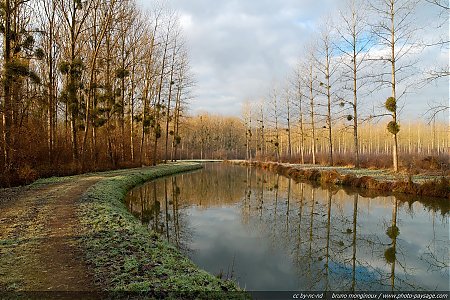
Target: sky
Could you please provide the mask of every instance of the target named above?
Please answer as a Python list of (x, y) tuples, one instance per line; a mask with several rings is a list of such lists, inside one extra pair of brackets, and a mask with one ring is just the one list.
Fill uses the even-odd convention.
[[(255, 103), (267, 97), (274, 86), (281, 86), (287, 81), (304, 53), (304, 45), (308, 43), (320, 23), (327, 15), (337, 15), (345, 1), (326, 0), (167, 0), (170, 6), (178, 12), (190, 55), (192, 69), (196, 83), (193, 93), (194, 97), (190, 108), (192, 114), (207, 112), (221, 115), (240, 116), (242, 112), (242, 102), (247, 101)], [(448, 78), (444, 78), (410, 94), (405, 100), (406, 105), (402, 113), (406, 118), (422, 117), (430, 102), (448, 102)], [(435, 64), (448, 64), (448, 52), (438, 48), (425, 50), (421, 59), (431, 66)], [(437, 10), (421, 4), (417, 18), (418, 20), (435, 20), (438, 14)], [(379, 107), (381, 102), (376, 99), (385, 99), (389, 97), (381, 94), (372, 96), (366, 108)], [(154, 2), (138, 0), (144, 8), (151, 8)], [(437, 33), (435, 29), (422, 34), (430, 38)], [(416, 74), (422, 72), (417, 69)]]

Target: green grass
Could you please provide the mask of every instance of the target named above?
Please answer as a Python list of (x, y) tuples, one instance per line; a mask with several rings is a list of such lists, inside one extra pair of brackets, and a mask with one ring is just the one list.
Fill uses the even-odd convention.
[(128, 191), (132, 188), (147, 181), (160, 177), (191, 170), (202, 168), (199, 164), (185, 163), (164, 165), (151, 168), (139, 169), (117, 172), (110, 177), (103, 179), (89, 189), (82, 198), (79, 211), (79, 216), (85, 232), (81, 241), (87, 256), (88, 263), (93, 266), (96, 278), (107, 291), (134, 291), (138, 292), (153, 291), (203, 291), (237, 291), (239, 287), (233, 282), (220, 280), (205, 271), (201, 270), (173, 246), (162, 240), (159, 235), (150, 231), (139, 222), (127, 209), (124, 203), (124, 199)]

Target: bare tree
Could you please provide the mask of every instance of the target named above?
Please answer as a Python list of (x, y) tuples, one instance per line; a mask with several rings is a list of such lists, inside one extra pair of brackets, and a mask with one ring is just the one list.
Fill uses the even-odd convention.
[(130, 67), (132, 55), (132, 49), (136, 46), (129, 42), (130, 35), (132, 37), (133, 24), (137, 18), (137, 12), (133, 4), (128, 1), (123, 1), (121, 4), (120, 10), (116, 13), (118, 22), (118, 64), (115, 70), (115, 77), (119, 84), (120, 98), (118, 103), (119, 115), (117, 121), (120, 128), (121, 142), (120, 146), (121, 160), (126, 161), (125, 153), (126, 145), (125, 127), (126, 123), (126, 96), (128, 94), (128, 82), (130, 78)]
[(184, 50), (179, 54), (179, 62), (177, 68), (176, 91), (175, 107), (174, 111), (173, 132), (174, 132), (173, 136), (171, 157), (172, 161), (176, 160), (177, 156), (177, 151), (182, 140), (182, 137), (180, 131), (180, 127), (182, 122), (184, 109), (189, 97), (189, 90), (193, 87), (195, 83), (191, 74), (190, 74), (188, 53), (187, 55), (186, 49), (182, 49)]
[(305, 98), (302, 90), (303, 84), (304, 86), (302, 75), (302, 71), (300, 66), (296, 71), (295, 77), (295, 84), (294, 84), (296, 92), (298, 112), (298, 118), (300, 133), (300, 138), (299, 136), (300, 144), (300, 149), (301, 163), (304, 164), (305, 162), (305, 137), (304, 122), (304, 118), (303, 99)]
[[(443, 33), (436, 38), (436, 36), (432, 35), (433, 39), (427, 43), (427, 47), (440, 48), (441, 51), (445, 51), (448, 54), (450, 42), (448, 33), (449, 11), (449, 2), (446, 0), (424, 0), (426, 4), (430, 4), (435, 7), (439, 9), (438, 19), (437, 23), (432, 26), (432, 30), (437, 30)], [(442, 78), (447, 78), (450, 74), (448, 65), (448, 61), (447, 59), (443, 66), (435, 66), (429, 70), (426, 71), (425, 83), (430, 83)]]
[(246, 101), (243, 105), (242, 110), (243, 119), (246, 130), (245, 135), (246, 139), (245, 143), (246, 149), (246, 160), (250, 161), (251, 160), (252, 160), (251, 148), (252, 130), (252, 107), (250, 102)]
[(92, 121), (91, 112), (94, 109), (93, 102), (97, 85), (97, 80), (96, 76), (97, 68), (97, 63), (101, 48), (104, 45), (103, 42), (107, 32), (111, 29), (112, 22), (115, 15), (116, 1), (112, 0), (105, 5), (97, 0), (91, 5), (91, 17), (88, 21), (92, 24), (89, 24), (90, 30), (92, 34), (90, 38), (92, 47), (90, 50), (91, 54), (89, 58), (87, 58), (88, 62), (89, 79), (88, 84), (89, 87), (86, 96), (84, 130), (84, 136), (81, 149), (83, 160), (83, 164), (86, 160), (88, 138), (90, 131)]
[[(35, 83), (40, 83), (41, 79), (30, 67), (32, 59), (38, 57), (42, 60), (43, 54), (41, 49), (35, 49), (35, 33), (30, 27), (30, 0), (5, 0), (0, 7), (0, 21), (1, 33), (3, 36), (3, 66), (2, 74), (3, 96), (2, 123), (3, 143), (3, 165), (7, 175), (13, 168), (14, 160), (14, 155), (17, 149), (17, 143), (21, 136), (18, 130), (21, 126), (22, 122), (22, 115), (19, 110), (25, 80), (30, 79)], [(38, 53), (34, 50), (39, 50)]]
[(161, 64), (159, 80), (157, 92), (157, 96), (155, 106), (155, 110), (154, 117), (155, 121), (154, 130), (153, 160), (153, 165), (156, 165), (158, 160), (157, 154), (158, 152), (158, 140), (162, 137), (161, 124), (161, 119), (163, 104), (164, 100), (162, 99), (164, 84), (166, 77), (166, 71), (168, 55), (170, 48), (171, 39), (170, 38), (174, 28), (174, 22), (175, 24), (174, 16), (171, 12), (167, 19), (167, 25), (162, 42), (164, 50), (163, 51), (163, 55), (161, 60)]
[(311, 59), (309, 69), (308, 84), (310, 104), (310, 111), (311, 129), (311, 133), (312, 145), (311, 149), (312, 153), (312, 164), (316, 164), (316, 152), (317, 148), (316, 144), (315, 123), (315, 115), (314, 111), (315, 105), (315, 93), (314, 88), (315, 80), (315, 76), (313, 72), (313, 62)]
[(49, 162), (52, 162), (54, 155), (54, 147), (56, 143), (57, 131), (57, 91), (58, 87), (57, 64), (59, 56), (58, 46), (56, 42), (58, 35), (59, 24), (56, 12), (57, 0), (46, 0), (40, 2), (38, 9), (41, 12), (40, 17), (39, 24), (44, 36), (41, 43), (44, 56), (44, 65), (41, 73), (44, 74), (43, 79), (43, 83), (46, 87), (47, 99), (48, 106), (47, 113), (47, 136)]
[(165, 143), (165, 164), (169, 159), (169, 152), (168, 154), (169, 149), (168, 145), (169, 141), (169, 134), (174, 135), (174, 131), (169, 132), (169, 127), (171, 120), (171, 116), (172, 92), (174, 88), (175, 84), (175, 80), (177, 64), (180, 62), (178, 56), (181, 54), (183, 45), (181, 38), (181, 33), (179, 28), (174, 28), (173, 39), (173, 46), (171, 57), (171, 63), (169, 77), (169, 88), (167, 100), (166, 115)]
[(353, 122), (353, 135), (355, 162), (355, 167), (358, 168), (360, 163), (359, 154), (359, 141), (358, 130), (359, 116), (358, 112), (359, 108), (358, 98), (360, 90), (364, 85), (361, 73), (367, 65), (368, 56), (372, 39), (369, 34), (369, 29), (366, 21), (368, 17), (366, 10), (363, 8), (366, 6), (364, 0), (348, 0), (346, 11), (340, 11), (341, 26), (336, 27), (340, 38), (340, 42), (336, 44), (339, 50), (342, 54), (343, 78), (345, 82), (344, 88), (351, 90), (353, 98), (352, 101), (342, 100), (341, 106), (348, 104), (351, 106), (353, 114), (348, 116), (348, 120)]
[(305, 94), (309, 100), (309, 112), (310, 120), (311, 136), (310, 134), (311, 142), (311, 146), (312, 164), (316, 164), (317, 141), (316, 132), (316, 121), (315, 123), (316, 114), (315, 110), (317, 105), (316, 101), (317, 93), (317, 76), (315, 66), (315, 52), (316, 50), (314, 46), (310, 44), (306, 48), (306, 56), (303, 62), (302, 69), (304, 70), (303, 75), (303, 79), (305, 91)]
[[(392, 134), (393, 140), (393, 146), (392, 150), (394, 171), (398, 172), (399, 168), (398, 157), (398, 135), (400, 128), (398, 117), (398, 102), (401, 97), (405, 95), (407, 87), (404, 87), (403, 92), (400, 92), (399, 85), (402, 81), (404, 86), (406, 77), (399, 77), (401, 73), (405, 73), (408, 68), (413, 65), (402, 63), (407, 57), (416, 47), (414, 36), (416, 29), (412, 22), (413, 14), (418, 0), (379, 0), (372, 3), (372, 9), (376, 12), (379, 19), (378, 23), (373, 25), (373, 33), (378, 37), (380, 44), (386, 48), (386, 57), (381, 57), (378, 59), (389, 66), (390, 72), (381, 74), (379, 81), (380, 85), (388, 85), (391, 91), (391, 95), (386, 101), (385, 106), (392, 118), (388, 125), (388, 131)], [(388, 75), (390, 76), (390, 81), (384, 78)]]
[(145, 48), (142, 67), (143, 69), (143, 84), (141, 85), (142, 109), (142, 117), (141, 115), (142, 123), (140, 147), (140, 165), (143, 165), (145, 152), (145, 138), (150, 132), (150, 128), (155, 125), (155, 121), (150, 112), (150, 100), (155, 97), (156, 83), (156, 35), (159, 28), (162, 11), (157, 9), (153, 15), (154, 19), (152, 29), (148, 32), (144, 33), (142, 37), (143, 43), (146, 47)]
[(449, 10), (450, 6), (449, 8), (449, 2), (445, 0), (424, 0), (427, 2), (437, 6), (443, 9), (448, 10)]
[(326, 127), (327, 131), (329, 163), (330, 165), (334, 165), (333, 154), (333, 132), (332, 125), (333, 127), (332, 112), (332, 103), (334, 96), (332, 91), (332, 87), (336, 82), (335, 75), (338, 69), (338, 65), (335, 58), (334, 36), (333, 35), (334, 27), (329, 18), (323, 24), (319, 34), (317, 50), (315, 54), (316, 70), (324, 77), (324, 81), (319, 81), (319, 92), (325, 96), (327, 100), (326, 107)]
[[(135, 163), (135, 142), (136, 128), (135, 124), (139, 118), (136, 114), (136, 107), (139, 103), (138, 94), (138, 90), (142, 83), (142, 79), (144, 78), (142, 64), (139, 63), (145, 60), (142, 50), (149, 46), (144, 42), (144, 38), (148, 32), (148, 27), (145, 20), (143, 20), (142, 14), (136, 11), (132, 25), (132, 31), (128, 41), (131, 45), (130, 72), (130, 97), (129, 101), (130, 123), (130, 143), (131, 161)], [(142, 105), (142, 100), (140, 104)]]
[[(316, 164), (317, 141), (316, 132), (316, 114), (315, 110), (317, 106), (316, 100), (318, 87), (317, 86), (317, 77), (315, 65), (316, 61), (315, 56), (315, 48), (311, 43), (305, 47), (306, 54), (300, 63), (297, 73), (297, 95), (299, 102), (299, 113), (301, 137), (301, 149), (304, 148), (304, 137), (306, 137), (304, 126), (305, 125), (303, 115), (303, 98), (309, 99), (309, 106), (308, 110), (310, 122), (309, 124), (311, 132), (308, 136), (310, 137), (311, 141), (310, 151), (312, 156), (312, 163)], [(304, 158), (302, 158), (303, 164), (304, 162)]]
[(79, 93), (81, 85), (82, 76), (85, 66), (81, 56), (82, 42), (82, 35), (85, 29), (85, 24), (91, 11), (94, 1), (80, 2), (82, 1), (67, 1), (58, 1), (58, 11), (63, 22), (63, 28), (67, 31), (68, 40), (61, 41), (65, 49), (63, 60), (60, 65), (60, 70), (67, 78), (62, 97), (65, 101), (71, 118), (72, 148), (72, 155), (73, 161), (78, 162), (79, 157), (78, 140), (77, 134), (79, 126), (77, 125), (80, 115), (80, 97)]
[(291, 100), (292, 102), (290, 91), (291, 90), (287, 89), (285, 91), (286, 116), (287, 130), (286, 128), (288, 139), (288, 147), (287, 151), (288, 155), (288, 159), (291, 160), (292, 156), (292, 142), (291, 135), (292, 127), (291, 123), (292, 109)]
[(279, 162), (280, 160), (280, 138), (279, 134), (280, 116), (280, 111), (278, 95), (276, 88), (273, 88), (272, 93), (270, 93), (269, 98), (269, 102), (270, 108), (269, 113), (274, 123), (274, 130), (273, 137), (271, 140), (272, 145), (275, 147), (275, 151), (276, 161)]
[(257, 147), (260, 152), (262, 157), (265, 158), (266, 152), (266, 138), (265, 131), (266, 121), (265, 117), (266, 115), (264, 109), (264, 103), (262, 100), (259, 105), (259, 111), (258, 120), (257, 120), (260, 125), (259, 129), (260, 133), (260, 142)]

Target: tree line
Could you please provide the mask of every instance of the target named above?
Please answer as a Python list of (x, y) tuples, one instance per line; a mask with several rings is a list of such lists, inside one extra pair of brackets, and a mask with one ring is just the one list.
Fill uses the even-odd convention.
[[(436, 115), (448, 113), (448, 103), (433, 105), (431, 127), (414, 124), (408, 127), (400, 126), (400, 115), (410, 85), (424, 85), (448, 76), (448, 66), (435, 66), (426, 71), (420, 84), (411, 80), (417, 72), (414, 61), (418, 49), (439, 47), (448, 53), (448, 35), (429, 41), (418, 41), (414, 15), (418, 4), (441, 9), (437, 26), (447, 26), (449, 5), (439, 0), (348, 0), (347, 8), (325, 21), (302, 53), (297, 68), (283, 86), (272, 88), (262, 103), (244, 104), (242, 120), (203, 114), (187, 119), (187, 109), (194, 81), (178, 15), (168, 8), (155, 4), (152, 11), (143, 12), (133, 0), (4, 0), (0, 8), (0, 32), (2, 36), (0, 107), (1, 118), (0, 161), (0, 185), (5, 186), (31, 181), (42, 176), (60, 175), (122, 167), (148, 165), (164, 161), (187, 158), (255, 158), (319, 163), (338, 164), (342, 163), (341, 155), (352, 153), (352, 163), (359, 167), (362, 155), (391, 153), (394, 170), (399, 168), (399, 153), (448, 153), (448, 129), (436, 122)], [(384, 91), (383, 108), (367, 112), (367, 103), (373, 92)], [(382, 121), (379, 126), (369, 124), (372, 120)], [(386, 142), (386, 133), (391, 136), (391, 145)], [(366, 130), (378, 132), (376, 138)], [(353, 147), (349, 145), (351, 131)]]
[[(247, 128), (246, 139), (246, 158), (250, 159), (258, 155), (279, 161), (283, 159), (291, 160), (295, 153), (300, 162), (319, 163), (318, 156), (327, 155), (326, 163), (333, 166), (342, 148), (340, 136), (342, 131), (352, 132), (353, 140), (351, 163), (357, 167), (361, 164), (361, 151), (365, 151), (361, 144), (360, 127), (381, 122), (391, 140), (389, 151), (383, 150), (392, 156), (392, 166), (395, 171), (399, 171), (399, 152), (406, 150), (412, 154), (411, 137), (406, 148), (399, 144), (399, 134), (405, 128), (400, 125), (401, 111), (410, 104), (405, 99), (418, 87), (423, 87), (442, 78), (448, 78), (448, 66), (427, 66), (426, 70), (420, 69), (424, 63), (419, 55), (426, 49), (437, 48), (448, 54), (448, 36), (441, 36), (421, 38), (421, 25), (417, 20), (417, 11), (423, 7), (441, 10), (437, 22), (431, 26), (442, 27), (448, 19), (448, 5), (442, 1), (396, 0), (348, 0), (344, 9), (332, 17), (325, 18), (303, 50), (296, 69), (286, 82), (272, 88), (260, 103), (250, 102), (243, 105), (243, 120)], [(442, 114), (448, 114), (448, 103), (431, 106), (429, 115), (433, 130), (431, 134), (434, 154), (448, 154), (448, 127), (443, 126), (442, 132), (436, 133), (436, 118)], [(441, 137), (442, 146), (436, 144), (437, 135)], [(403, 136), (411, 136), (411, 127)], [(421, 152), (428, 152), (422, 146), (418, 146)], [(347, 140), (345, 149), (349, 149)], [(286, 151), (282, 154), (282, 146)]]
[(0, 31), (2, 35), (1, 112), (2, 120), (0, 129), (2, 133), (0, 165), (2, 172), (1, 185), (8, 185), (32, 180), (40, 176), (58, 175), (112, 168), (155, 164), (160, 161), (167, 161), (176, 157), (181, 138), (180, 133), (193, 82), (187, 49), (177, 14), (169, 8), (155, 4), (152, 11), (145, 12), (132, 0), (4, 0), (0, 8)]
[[(274, 123), (265, 107), (261, 113), (261, 103), (255, 106), (248, 103), (243, 111), (243, 117), (227, 117), (205, 113), (184, 119), (182, 129), (180, 133), (183, 137), (178, 148), (176, 159), (215, 159), (226, 160), (239, 159), (276, 161), (279, 155), (279, 161), (297, 163), (312, 163), (312, 143), (310, 139), (311, 127), (305, 123), (302, 129), (298, 113), (298, 107), (290, 107), (289, 113), (285, 104), (280, 102), (277, 135)], [(424, 120), (419, 122), (405, 121), (398, 136), (399, 153), (403, 155), (399, 165), (403, 168), (409, 168), (414, 166), (418, 168), (439, 170), (441, 167), (440, 163), (448, 161), (448, 123), (436, 121), (428, 123)], [(391, 137), (384, 122), (362, 122), (358, 128), (360, 163), (360, 167), (369, 167), (388, 168), (392, 167), (391, 152)], [(343, 166), (352, 165), (354, 161), (354, 135), (346, 119), (334, 122), (332, 138), (334, 165)], [(315, 131), (316, 139), (316, 164), (326, 165), (329, 163), (329, 151), (328, 129), (318, 125)], [(302, 130), (305, 138), (302, 142)], [(323, 125), (326, 120), (321, 120)], [(291, 121), (288, 122), (288, 114)]]

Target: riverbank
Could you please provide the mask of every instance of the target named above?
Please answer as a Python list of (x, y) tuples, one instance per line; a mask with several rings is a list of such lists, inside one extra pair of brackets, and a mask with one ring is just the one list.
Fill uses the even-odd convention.
[(278, 173), (298, 181), (305, 180), (319, 183), (325, 185), (333, 185), (371, 190), (381, 193), (387, 192), (397, 194), (406, 194), (416, 196), (442, 198), (450, 199), (450, 182), (448, 177), (436, 175), (417, 175), (397, 174), (387, 170), (358, 169), (347, 167), (329, 167), (309, 165), (288, 164), (272, 162), (229, 161), (229, 163), (246, 166), (253, 166)]
[(105, 179), (89, 189), (83, 197), (79, 212), (80, 219), (83, 226), (87, 231), (83, 240), (88, 262), (93, 266), (96, 278), (109, 290), (120, 291), (152, 291), (156, 292), (175, 291), (225, 291), (238, 290), (233, 282), (220, 280), (195, 266), (189, 259), (184, 256), (173, 246), (162, 240), (157, 234), (149, 232), (138, 220), (129, 213), (123, 202), (125, 196), (130, 189), (149, 180), (173, 174), (201, 168), (198, 164), (182, 163), (156, 167), (134, 172), (126, 175)]
[(123, 201), (128, 191), (135, 186), (156, 178), (201, 168), (200, 164), (186, 163), (177, 163), (148, 168), (135, 169), (40, 180), (30, 186), (19, 189), (0, 191), (0, 244), (0, 263), (2, 267), (0, 274), (0, 291), (115, 291), (152, 292), (160, 296), (169, 291), (216, 291), (220, 292), (237, 290), (237, 285), (230, 281), (222, 281), (196, 266), (173, 246), (164, 241), (156, 234), (151, 232), (129, 213)]

